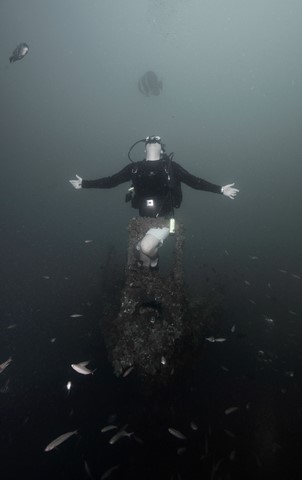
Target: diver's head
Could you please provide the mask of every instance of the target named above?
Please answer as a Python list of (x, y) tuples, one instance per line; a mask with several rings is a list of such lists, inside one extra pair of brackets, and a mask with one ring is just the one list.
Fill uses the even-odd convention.
[(161, 143), (161, 138), (158, 136), (148, 136), (145, 140), (145, 146), (146, 160), (149, 161), (155, 161), (159, 160), (164, 152), (163, 147)]

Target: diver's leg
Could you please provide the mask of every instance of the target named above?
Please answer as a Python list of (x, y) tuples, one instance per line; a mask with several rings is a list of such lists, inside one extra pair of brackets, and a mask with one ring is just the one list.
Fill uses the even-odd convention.
[(140, 259), (144, 267), (155, 267), (158, 262), (158, 250), (162, 245), (164, 240), (168, 237), (169, 233), (169, 229), (165, 227), (163, 228), (152, 228), (148, 230), (146, 234), (136, 247), (140, 254)]

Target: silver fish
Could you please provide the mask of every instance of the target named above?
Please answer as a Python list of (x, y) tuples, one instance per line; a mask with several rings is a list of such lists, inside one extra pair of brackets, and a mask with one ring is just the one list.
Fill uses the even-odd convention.
[(123, 376), (123, 378), (127, 377), (131, 372), (133, 370), (134, 366), (131, 366), (127, 369), (126, 369), (122, 376)]
[(170, 427), (171, 428), (168, 428), (169, 433), (177, 438), (182, 440), (186, 440), (187, 438), (183, 433), (175, 429)]
[(234, 412), (240, 408), (238, 407), (230, 407), (225, 410), (225, 414), (228, 415)]
[(93, 374), (95, 370), (92, 371), (85, 366), (89, 363), (89, 361), (85, 361), (77, 364), (71, 364), (71, 367), (77, 372), (81, 374), (86, 375)]
[(237, 450), (233, 449), (230, 454), (229, 456), (229, 460), (232, 461), (234, 461), (236, 456), (236, 451)]
[(47, 452), (52, 450), (64, 442), (73, 435), (78, 433), (76, 429), (75, 431), (68, 432), (61, 435), (48, 444), (45, 448), (44, 451)]
[(236, 438), (236, 435), (232, 432), (230, 430), (224, 429), (225, 434), (229, 437), (232, 438)]
[(219, 343), (226, 341), (226, 338), (224, 338), (220, 337), (216, 338), (212, 336), (210, 337), (206, 337), (206, 340), (212, 343), (218, 342)]
[(100, 480), (104, 480), (108, 478), (111, 474), (114, 471), (119, 468), (119, 465), (116, 465), (109, 468), (109, 469), (105, 471), (103, 475), (102, 475)]
[(297, 279), (301, 279), (301, 276), (293, 273), (294, 274), (291, 274), (292, 277)]
[(215, 338), (212, 336), (208, 337), (206, 337), (206, 340), (212, 343), (216, 342), (215, 341)]
[(127, 436), (129, 439), (134, 432), (128, 432), (124, 429), (126, 429), (128, 425), (127, 424), (121, 428), (109, 441), (110, 444), (112, 445), (117, 442), (120, 438)]
[(214, 480), (215, 477), (217, 472), (219, 469), (221, 464), (224, 460), (224, 458), (222, 458), (216, 463), (213, 462), (213, 465), (211, 473), (209, 478), (211, 479), (209, 480)]
[(101, 430), (102, 433), (105, 433), (106, 432), (117, 428), (117, 426), (113, 425), (108, 425), (104, 427)]
[(191, 421), (190, 424), (191, 429), (195, 431), (199, 430), (198, 429), (198, 428), (197, 424), (193, 421)]
[(83, 314), (71, 314), (70, 317), (73, 318), (78, 318), (83, 316)]
[(12, 357), (8, 357), (10, 358), (1, 364), (0, 365), (0, 374), (5, 370), (12, 361)]
[(2, 387), (0, 388), (0, 392), (3, 393), (8, 393), (9, 389), (10, 379), (9, 377)]

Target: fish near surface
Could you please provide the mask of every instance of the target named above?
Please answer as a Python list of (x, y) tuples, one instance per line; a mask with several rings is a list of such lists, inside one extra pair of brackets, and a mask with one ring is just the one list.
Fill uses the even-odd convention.
[(160, 93), (162, 89), (163, 85), (162, 86), (162, 81), (158, 79), (157, 75), (152, 71), (148, 71), (139, 79), (138, 84), (138, 88), (141, 93), (146, 96), (155, 95), (153, 96), (158, 96)]
[(9, 58), (10, 63), (16, 62), (17, 61), (23, 59), (28, 52), (29, 51), (29, 47), (27, 43), (23, 42), (24, 43), (20, 43), (15, 49), (12, 54)]

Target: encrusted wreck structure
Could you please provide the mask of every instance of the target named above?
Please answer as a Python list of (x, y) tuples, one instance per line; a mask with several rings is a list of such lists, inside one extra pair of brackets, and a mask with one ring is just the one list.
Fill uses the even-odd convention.
[(160, 271), (141, 267), (134, 254), (136, 244), (142, 239), (149, 228), (156, 228), (168, 226), (168, 220), (153, 218), (140, 218), (131, 219), (128, 227), (129, 235), (128, 257), (125, 274), (125, 281), (119, 296), (120, 300), (119, 311), (115, 312), (107, 306), (102, 322), (103, 332), (109, 355), (116, 376), (123, 376), (133, 369), (139, 375), (163, 382), (175, 374), (177, 370), (191, 359), (203, 340), (202, 332), (204, 323), (199, 309), (190, 309), (185, 290), (183, 260), (184, 238), (184, 231), (181, 224), (176, 223), (173, 263), (168, 274), (163, 276)]

